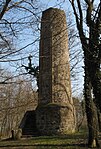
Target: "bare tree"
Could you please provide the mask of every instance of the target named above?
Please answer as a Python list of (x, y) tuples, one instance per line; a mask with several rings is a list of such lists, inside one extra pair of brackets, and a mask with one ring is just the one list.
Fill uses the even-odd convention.
[(5, 63), (5, 67), (12, 65), (12, 67), (16, 67), (13, 69), (20, 70), (20, 65), (21, 67), (22, 63), (25, 63), (27, 59), (29, 54), (31, 53), (34, 58), (34, 61), (37, 61), (38, 57), (38, 46), (36, 46), (39, 40), (39, 28), (40, 14), (41, 12), (39, 4), (37, 1), (21, 0), (16, 0), (18, 1), (12, 0), (8, 0), (4, 1), (2, 0), (0, 3), (1, 8), (0, 17), (0, 30), (1, 28), (0, 35), (0, 62)]
[[(14, 83), (9, 83), (0, 85), (0, 118), (0, 136), (3, 137), (3, 136), (10, 137), (11, 133), (11, 130), (15, 130), (15, 132), (18, 128), (22, 118), (26, 111), (30, 110), (34, 110), (36, 108), (38, 99), (37, 94), (33, 89), (32, 84), (32, 82), (27, 82), (26, 78), (17, 77)], [(12, 82), (10, 79), (9, 82)], [(9, 72), (8, 74), (10, 74)]]
[[(94, 102), (92, 98), (92, 87), (95, 98), (95, 103), (98, 109), (99, 108), (101, 111), (101, 99), (100, 101), (101, 93), (101, 84), (100, 79), (101, 81), (100, 69), (101, 53), (100, 46), (101, 48), (100, 37), (99, 39), (100, 35), (101, 28), (100, 30), (101, 20), (101, 1), (98, 1), (97, 4), (98, 4), (96, 9), (94, 6), (94, 0), (85, 0), (81, 2), (80, 0), (69, 0), (72, 6), (74, 13), (76, 21), (77, 27), (79, 34), (80, 39), (81, 41), (82, 47), (84, 54), (84, 61), (85, 69), (84, 67), (85, 73), (85, 86), (84, 84), (85, 94), (86, 110), (88, 122), (89, 134), (89, 138), (88, 143), (90, 147), (94, 147), (99, 146), (98, 139), (98, 133), (97, 122), (96, 109), (94, 105)], [(86, 19), (85, 16), (83, 14), (84, 10), (83, 12), (82, 2), (85, 4), (86, 8)], [(84, 26), (89, 27), (88, 28), (88, 33), (89, 37), (85, 35)], [(86, 24), (84, 25), (84, 20), (86, 20)]]

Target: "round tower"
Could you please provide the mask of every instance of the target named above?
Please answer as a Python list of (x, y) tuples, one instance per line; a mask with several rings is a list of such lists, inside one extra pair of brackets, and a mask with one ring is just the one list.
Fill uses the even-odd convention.
[(75, 113), (71, 92), (70, 69), (69, 62), (68, 41), (66, 18), (64, 11), (56, 8), (50, 8), (46, 10), (42, 13), (41, 28), (40, 46), (39, 57), (39, 101), (36, 114), (37, 114), (37, 124), (39, 131), (43, 134), (61, 134), (70, 133), (75, 131)]

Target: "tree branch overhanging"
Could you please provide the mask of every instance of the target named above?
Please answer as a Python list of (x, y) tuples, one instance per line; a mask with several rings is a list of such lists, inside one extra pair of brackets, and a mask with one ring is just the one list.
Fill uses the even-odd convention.
[(12, 0), (6, 0), (5, 4), (0, 14), (0, 20), (1, 20), (5, 13), (9, 4), (11, 1)]

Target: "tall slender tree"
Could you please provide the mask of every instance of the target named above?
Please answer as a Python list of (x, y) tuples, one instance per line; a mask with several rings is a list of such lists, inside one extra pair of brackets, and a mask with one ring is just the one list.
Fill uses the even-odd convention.
[[(101, 27), (101, 0), (98, 3), (98, 7), (96, 8), (94, 8), (94, 4), (95, 0), (82, 0), (84, 1), (76, 0), (69, 0), (72, 6), (74, 13), (76, 21), (76, 23), (79, 35), (81, 41), (82, 47), (84, 54), (84, 62), (85, 68), (84, 66), (85, 74), (85, 80), (84, 84), (85, 96), (86, 109), (88, 125), (89, 132), (89, 136), (88, 145), (91, 147), (95, 147), (99, 146), (98, 139), (97, 117), (96, 106), (95, 108), (94, 103), (95, 103), (97, 107), (101, 112), (101, 71), (100, 67), (101, 59), (101, 43), (100, 39)], [(89, 37), (85, 35), (84, 26), (84, 20), (86, 20), (86, 27), (88, 27), (89, 35)], [(86, 6), (86, 18), (84, 18), (83, 12), (84, 10), (82, 6), (82, 3), (83, 1)], [(95, 100), (92, 100), (92, 90), (95, 97)]]

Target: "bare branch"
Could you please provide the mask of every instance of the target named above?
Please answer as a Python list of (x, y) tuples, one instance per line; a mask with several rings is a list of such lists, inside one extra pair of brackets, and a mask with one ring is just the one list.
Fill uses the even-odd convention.
[(83, 20), (82, 10), (81, 7), (80, 0), (77, 0), (78, 7), (80, 16), (80, 26), (84, 27), (83, 26), (83, 22), (82, 24)]
[[(85, 47), (87, 47), (87, 41), (85, 40), (86, 39), (82, 28), (82, 23), (81, 22), (84, 20), (81, 20), (81, 22), (79, 20), (78, 14), (77, 15), (76, 8), (74, 4), (74, 0), (71, 1), (71, 0), (69, 0), (72, 6), (74, 13), (76, 21), (77, 27), (81, 41), (81, 43), (85, 43), (83, 45), (85, 45)], [(80, 5), (80, 2), (78, 1), (78, 6)], [(81, 13), (81, 19), (82, 19), (82, 12), (80, 12)], [(81, 11), (81, 5), (80, 8), (79, 8), (80, 10), (79, 11)], [(86, 50), (86, 48), (83, 47)], [(80, 23), (81, 23), (81, 24)]]
[(24, 2), (24, 0), (20, 0), (22, 1), (16, 2), (14, 4), (7, 8), (7, 11), (13, 8), (18, 6), (20, 4)]
[(3, 8), (3, 9), (0, 14), (0, 20), (1, 20), (6, 11), (8, 6), (11, 1), (12, 0), (6, 0), (6, 2)]
[(16, 53), (21, 51), (22, 50), (35, 43), (38, 39), (36, 39), (36, 40), (26, 45), (18, 50), (12, 51), (9, 53), (1, 57), (0, 58), (1, 59), (6, 57), (10, 55), (12, 55)]

